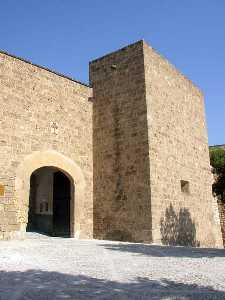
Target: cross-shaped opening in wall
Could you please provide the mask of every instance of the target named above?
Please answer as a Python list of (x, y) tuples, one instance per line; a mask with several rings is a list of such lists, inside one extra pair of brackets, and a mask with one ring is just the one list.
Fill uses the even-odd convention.
[(52, 133), (57, 134), (58, 133), (58, 129), (59, 127), (57, 123), (56, 122), (52, 122), (51, 125), (51, 129)]

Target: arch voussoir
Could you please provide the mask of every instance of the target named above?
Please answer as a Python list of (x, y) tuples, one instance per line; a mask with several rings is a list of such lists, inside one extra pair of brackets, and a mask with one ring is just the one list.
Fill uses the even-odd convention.
[(29, 199), (30, 183), (30, 177), (33, 172), (38, 169), (44, 167), (53, 167), (57, 168), (66, 174), (75, 185), (73, 198), (74, 200), (73, 207), (72, 216), (71, 236), (79, 238), (80, 222), (80, 216), (79, 211), (83, 204), (85, 188), (85, 179), (82, 171), (78, 164), (71, 159), (56, 151), (52, 150), (45, 151), (36, 151), (25, 157), (25, 158), (20, 164), (18, 168), (16, 173), (15, 186), (15, 195), (16, 201), (19, 206), (19, 217), (21, 236), (25, 232), (28, 220)]

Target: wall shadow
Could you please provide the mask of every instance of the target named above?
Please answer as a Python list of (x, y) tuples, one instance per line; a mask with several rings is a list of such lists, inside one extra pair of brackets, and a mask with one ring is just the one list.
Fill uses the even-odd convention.
[(157, 257), (174, 257), (178, 258), (180, 257), (193, 258), (197, 258), (195, 259), (206, 257), (206, 258), (225, 257), (225, 249), (205, 248), (198, 248), (170, 246), (151, 245), (143, 244), (121, 243), (113, 243), (108, 242), (99, 245), (104, 247), (108, 250), (113, 251), (117, 251), (144, 256)]
[(173, 207), (171, 203), (170, 206), (166, 209), (164, 217), (161, 218), (160, 223), (161, 240), (162, 244), (175, 246), (176, 245), (183, 246), (198, 247), (200, 246), (200, 242), (196, 240), (196, 229), (195, 224), (191, 217), (190, 211), (186, 208), (181, 208), (177, 214)]
[(165, 211), (165, 216), (161, 218), (160, 227), (161, 235), (161, 239), (162, 245), (143, 244), (121, 243), (111, 243), (110, 242), (100, 244), (100, 246), (104, 247), (109, 250), (115, 251), (119, 251), (123, 252), (132, 253), (139, 255), (157, 257), (181, 257), (200, 258), (205, 257), (209, 258), (220, 257), (225, 257), (225, 249), (207, 248), (200, 248), (200, 242), (196, 238), (196, 231), (195, 224), (191, 217), (190, 212), (185, 208), (180, 209), (177, 214), (171, 204)]
[(3, 300), (43, 299), (129, 299), (196, 299), (200, 300), (213, 299), (225, 299), (225, 291), (220, 290), (216, 290), (212, 287), (208, 286), (202, 286), (195, 284), (186, 284), (181, 282), (177, 282), (165, 279), (155, 280), (151, 280), (147, 278), (139, 277), (129, 282), (123, 282), (113, 281), (95, 278), (82, 275), (71, 275), (55, 272), (50, 272), (39, 270), (30, 270), (21, 272), (17, 271), (11, 272), (0, 271), (0, 299)]

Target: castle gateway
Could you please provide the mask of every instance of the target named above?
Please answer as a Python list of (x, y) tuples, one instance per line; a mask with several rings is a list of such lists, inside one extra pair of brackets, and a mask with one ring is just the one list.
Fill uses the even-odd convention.
[(56, 236), (67, 236), (79, 238), (92, 238), (178, 245), (205, 246), (222, 246), (222, 241), (217, 209), (213, 200), (211, 188), (212, 178), (210, 170), (207, 135), (202, 94), (195, 86), (143, 41), (138, 42), (90, 63), (90, 87), (71, 79), (3, 52), (0, 53), (0, 233), (0, 239), (21, 238), (27, 230), (39, 231)]

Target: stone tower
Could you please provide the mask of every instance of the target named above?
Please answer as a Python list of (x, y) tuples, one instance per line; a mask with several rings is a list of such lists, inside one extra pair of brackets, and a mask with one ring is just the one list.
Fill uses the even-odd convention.
[(218, 216), (218, 210), (213, 200), (211, 189), (212, 179), (210, 168), (203, 98), (201, 92), (169, 63), (159, 55), (142, 40), (132, 45), (93, 61), (90, 64), (90, 87), (68, 77), (9, 54), (0, 51), (0, 239), (20, 238), (24, 236), (25, 231), (34, 230), (58, 236), (64, 235), (79, 238), (91, 238), (192, 246), (222, 246), (221, 233)]
[(96, 60), (90, 62), (90, 76), (93, 89), (93, 166), (94, 194), (94, 237), (98, 238), (142, 242), (148, 242), (197, 246), (209, 246), (222, 245), (219, 223), (214, 214), (211, 186), (212, 178), (210, 170), (208, 146), (203, 97), (200, 91), (187, 79), (181, 74), (166, 60), (159, 55), (142, 40), (134, 44)]

